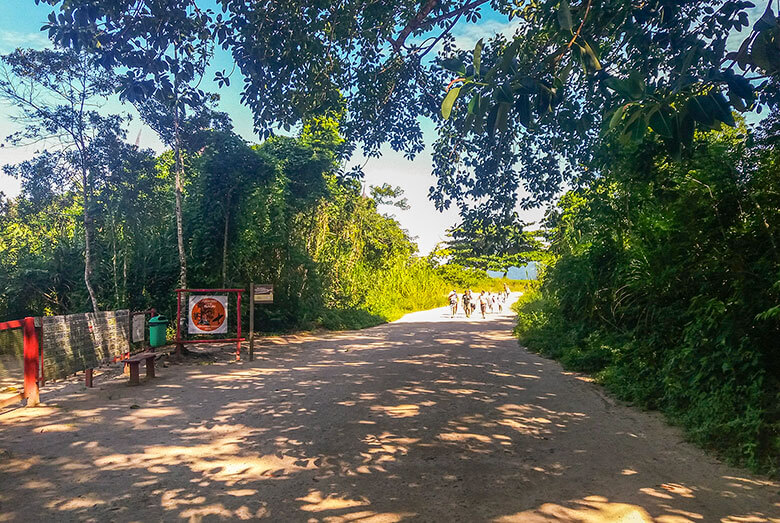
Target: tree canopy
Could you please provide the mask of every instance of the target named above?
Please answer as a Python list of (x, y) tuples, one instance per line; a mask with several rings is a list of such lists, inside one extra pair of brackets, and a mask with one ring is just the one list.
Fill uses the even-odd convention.
[[(497, 220), (511, 221), (516, 202), (528, 207), (551, 198), (563, 184), (591, 179), (593, 146), (603, 128), (611, 128), (626, 141), (638, 141), (649, 131), (660, 135), (675, 155), (691, 143), (693, 131), (733, 123), (731, 112), (778, 105), (780, 27), (770, 1), (738, 49), (729, 51), (728, 38), (749, 25), (748, 11), (757, 6), (744, 0), (654, 0), (637, 4), (614, 0), (599, 2), (558, 0), (518, 2), (477, 0), (458, 2), (436, 0), (368, 3), (357, 0), (322, 3), (218, 0), (216, 12), (200, 7), (195, 0), (115, 0), (96, 2), (92, 0), (38, 0), (58, 7), (44, 27), (59, 45), (93, 49), (106, 67), (123, 66), (122, 95), (131, 101), (174, 92), (176, 84), (193, 80), (209, 58), (213, 42), (230, 51), (243, 77), (242, 101), (252, 110), (256, 129), (265, 137), (278, 127), (289, 128), (312, 115), (345, 110), (342, 128), (350, 150), (359, 146), (372, 156), (386, 143), (412, 157), (423, 148), (420, 116), (435, 119), (440, 137), (433, 150), (437, 183), (431, 195), (439, 208), (459, 204), (463, 213), (475, 208)], [(489, 35), (473, 49), (458, 49), (453, 34), (460, 27), (478, 21), (488, 8), (512, 22), (514, 36)], [(194, 104), (203, 93), (195, 86), (182, 94), (184, 102)], [(216, 72), (217, 84), (230, 83), (230, 71)]]

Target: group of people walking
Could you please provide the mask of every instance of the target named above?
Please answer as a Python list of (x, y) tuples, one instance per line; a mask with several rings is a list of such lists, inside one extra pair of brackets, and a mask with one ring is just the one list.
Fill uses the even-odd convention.
[(466, 318), (470, 318), (478, 305), (483, 319), (485, 319), (487, 313), (502, 312), (505, 303), (509, 296), (510, 292), (508, 285), (504, 284), (504, 288), (503, 292), (495, 293), (481, 291), (479, 295), (475, 296), (470, 289), (466, 289), (460, 296), (454, 288), (449, 295), (449, 299), (452, 315), (453, 318), (457, 313), (461, 301)]

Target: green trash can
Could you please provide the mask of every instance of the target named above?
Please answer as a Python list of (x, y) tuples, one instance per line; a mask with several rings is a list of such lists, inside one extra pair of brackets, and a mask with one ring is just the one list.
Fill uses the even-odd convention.
[(157, 347), (164, 346), (166, 342), (166, 333), (169, 320), (161, 315), (152, 317), (149, 321), (150, 343), (150, 347)]

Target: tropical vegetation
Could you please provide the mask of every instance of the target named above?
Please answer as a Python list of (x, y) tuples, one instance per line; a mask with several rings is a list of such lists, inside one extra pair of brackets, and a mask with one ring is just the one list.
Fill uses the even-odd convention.
[(689, 156), (674, 162), (658, 139), (628, 149), (610, 142), (597, 158), (603, 176), (588, 187), (567, 192), (547, 218), (550, 249), (556, 260), (547, 269), (541, 286), (518, 302), (518, 333), (522, 345), (560, 360), (568, 368), (592, 373), (617, 396), (642, 407), (661, 410), (685, 428), (690, 439), (756, 470), (775, 471), (780, 464), (780, 360), (777, 353), (780, 327), (780, 153), (777, 139), (780, 121), (775, 114), (754, 132), (741, 125), (732, 131), (697, 133)]

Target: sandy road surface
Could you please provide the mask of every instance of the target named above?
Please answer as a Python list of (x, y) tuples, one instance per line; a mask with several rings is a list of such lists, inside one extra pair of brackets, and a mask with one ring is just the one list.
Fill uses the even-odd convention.
[(443, 309), (408, 315), (402, 321), (362, 331), (287, 340), (263, 349), (261, 359), (252, 363), (175, 366), (160, 370), (158, 379), (131, 389), (121, 380), (107, 380), (94, 390), (62, 391), (41, 408), (13, 410), (0, 415), (0, 520), (50, 521), (54, 520), (141, 521), (267, 517), (272, 521), (659, 521), (664, 522), (765, 521), (780, 517), (779, 485), (720, 464), (689, 445), (657, 417), (612, 402), (580, 377), (566, 373), (555, 363), (521, 350), (511, 335), (512, 317), (495, 315), (488, 320), (450, 319)]

